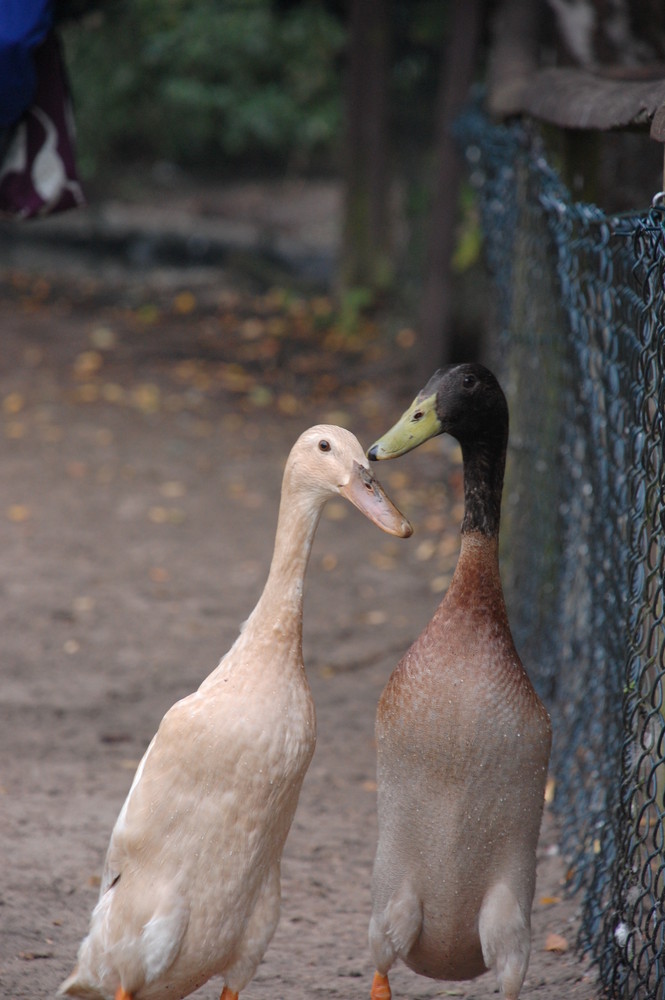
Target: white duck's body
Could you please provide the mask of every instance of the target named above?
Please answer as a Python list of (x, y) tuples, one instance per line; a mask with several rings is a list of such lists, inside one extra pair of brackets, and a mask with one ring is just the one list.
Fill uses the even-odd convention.
[[(233, 668), (243, 651), (243, 635), (200, 689), (170, 708), (140, 765), (131, 790), (112, 833), (98, 904), (77, 961), (76, 982), (94, 983), (103, 996), (115, 996), (120, 972), (123, 988), (138, 1000), (155, 1000), (164, 996), (185, 997), (212, 976), (223, 975), (232, 992), (239, 992), (251, 978), (277, 926), (280, 906), (280, 858), (298, 801), (300, 789), (315, 746), (315, 712), (303, 666), (288, 676)], [(266, 640), (266, 650), (279, 663), (279, 642)], [(165, 852), (170, 835), (178, 842)], [(168, 994), (165, 990), (164, 974), (168, 974)]]
[[(181, 1000), (216, 974), (225, 977), (225, 996), (235, 996), (250, 981), (275, 931), (280, 912), (280, 860), (315, 744), (315, 711), (302, 659), (303, 582), (316, 526), (324, 501), (338, 492), (346, 496), (385, 530), (406, 536), (411, 530), (366, 470), (362, 450), (354, 436), (339, 428), (320, 426), (305, 432), (294, 446), (285, 471), (274, 555), (264, 592), (231, 649), (196, 691), (175, 704), (166, 714), (141, 763), (112, 833), (99, 898), (73, 974), (60, 987), (61, 994), (80, 997), (129, 998), (136, 1000)], [(306, 465), (322, 441), (328, 447), (315, 454), (315, 471)]]

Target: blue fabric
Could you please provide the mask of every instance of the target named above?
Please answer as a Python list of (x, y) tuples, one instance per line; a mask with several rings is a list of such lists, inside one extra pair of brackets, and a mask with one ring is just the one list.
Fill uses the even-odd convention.
[(44, 40), (53, 22), (53, 0), (0, 0), (0, 128), (5, 128), (14, 124), (32, 103), (36, 87), (36, 75), (33, 56), (34, 49)]

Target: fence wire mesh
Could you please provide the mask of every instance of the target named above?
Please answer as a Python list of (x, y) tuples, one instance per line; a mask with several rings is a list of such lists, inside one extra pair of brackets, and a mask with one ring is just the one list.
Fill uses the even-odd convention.
[(505, 492), (503, 541), (506, 589), (518, 648), (552, 714), (554, 730), (553, 769), (570, 890), (581, 893), (583, 915), (579, 946), (594, 955), (606, 995), (624, 1000), (665, 999), (665, 600), (665, 485), (663, 439), (665, 383), (665, 210), (655, 207), (631, 216), (608, 216), (592, 205), (575, 203), (545, 158), (537, 132), (522, 125), (495, 126), (474, 109), (459, 122), (459, 133), (480, 207), (487, 265), (496, 291), (494, 364), (503, 377), (511, 404), (511, 441)]

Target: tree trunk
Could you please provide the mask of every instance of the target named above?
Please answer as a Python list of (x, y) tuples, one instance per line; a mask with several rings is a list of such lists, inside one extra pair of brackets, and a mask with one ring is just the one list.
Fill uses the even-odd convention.
[(421, 332), (418, 368), (421, 381), (425, 381), (436, 368), (452, 359), (451, 285), (450, 262), (454, 251), (461, 162), (451, 130), (454, 120), (466, 101), (474, 73), (484, 5), (483, 0), (454, 0), (452, 30), (445, 44), (437, 105), (436, 173), (428, 243), (420, 324)]
[(345, 97), (346, 135), (344, 166), (345, 202), (340, 280), (342, 293), (360, 287), (375, 293), (386, 289), (391, 284), (393, 269), (390, 241), (390, 227), (388, 143), (388, 78), (390, 35), (389, 0), (351, 0), (349, 58)]

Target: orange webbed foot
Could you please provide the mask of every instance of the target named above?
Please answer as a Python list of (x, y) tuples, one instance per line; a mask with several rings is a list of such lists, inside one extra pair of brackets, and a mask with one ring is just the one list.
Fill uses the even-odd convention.
[(391, 1000), (391, 991), (387, 974), (383, 975), (377, 971), (374, 975), (371, 991), (371, 1000)]
[(225, 985), (220, 997), (220, 1000), (238, 1000), (238, 993), (232, 991)]
[(119, 986), (116, 991), (115, 996), (115, 1000), (133, 1000), (132, 995), (128, 992), (121, 986)]

